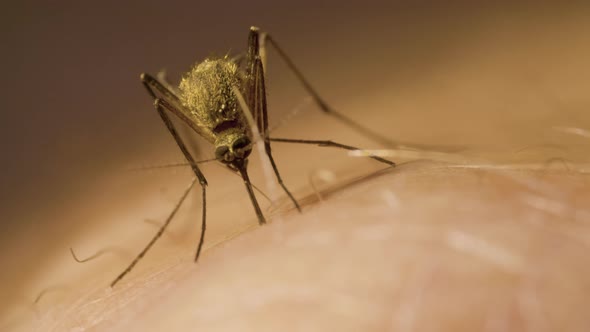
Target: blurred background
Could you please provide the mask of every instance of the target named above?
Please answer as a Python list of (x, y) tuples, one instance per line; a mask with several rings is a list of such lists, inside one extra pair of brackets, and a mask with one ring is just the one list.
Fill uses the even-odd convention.
[[(49, 285), (72, 284), (76, 275), (56, 267), (55, 259), (72, 263), (67, 247), (74, 246), (86, 255), (110, 245), (130, 251), (108, 273), (118, 272), (155, 230), (142, 219), (162, 220), (191, 178), (188, 171), (129, 172), (128, 168), (179, 162), (183, 159), (153, 108), (152, 101), (139, 82), (140, 72), (156, 73), (164, 68), (174, 83), (193, 64), (208, 56), (240, 53), (246, 46), (248, 28), (253, 24), (271, 33), (323, 95), (335, 108), (393, 140), (501, 151), (522, 162), (530, 151), (543, 151), (534, 161), (561, 158), (571, 163), (586, 162), (588, 157), (577, 148), (588, 141), (581, 136), (568, 134), (563, 128), (590, 128), (589, 104), (590, 4), (569, 2), (556, 4), (497, 2), (386, 1), (382, 2), (306, 1), (295, 2), (113, 1), (90, 2), (68, 1), (51, 2), (23, 1), (3, 5), (1, 25), (3, 67), (0, 193), (0, 272), (1, 311), (30, 303), (38, 292)], [(332, 139), (367, 147), (381, 147), (330, 121), (305, 101), (306, 95), (288, 69), (269, 51), (268, 89), (272, 122), (276, 123), (303, 102), (305, 114), (288, 122), (276, 132), (285, 137)], [(240, 182), (218, 166), (203, 166), (211, 187), (210, 245), (256, 222)], [(307, 174), (316, 168), (353, 169), (364, 162), (306, 148), (276, 146), (276, 159), (297, 195), (308, 190)], [(192, 246), (198, 233), (192, 218), (180, 218), (177, 232)], [(242, 205), (242, 213), (223, 210), (228, 202)], [(199, 211), (199, 203), (188, 203), (187, 216)], [(212, 156), (208, 146), (199, 143), (203, 159)], [(254, 178), (261, 184), (259, 171), (253, 170)], [(192, 256), (187, 249), (178, 255)]]

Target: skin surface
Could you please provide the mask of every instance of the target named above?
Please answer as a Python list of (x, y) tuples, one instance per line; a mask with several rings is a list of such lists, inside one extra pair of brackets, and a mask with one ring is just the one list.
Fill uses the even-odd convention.
[[(185, 331), (200, 329), (216, 331), (330, 330), (411, 331), (507, 331), (584, 331), (588, 326), (585, 294), (590, 290), (587, 280), (590, 275), (586, 255), (590, 238), (587, 233), (588, 203), (578, 198), (588, 197), (589, 179), (587, 175), (573, 178), (568, 172), (519, 170), (504, 171), (459, 169), (431, 163), (406, 165), (325, 196), (326, 201), (308, 208), (303, 215), (287, 215), (282, 221), (255, 230), (208, 251), (197, 266), (173, 252), (132, 276), (113, 289), (94, 287), (77, 295), (77, 300), (66, 308), (47, 306), (56, 299), (48, 297), (43, 305), (48, 311), (38, 323), (41, 330), (62, 331), (83, 327), (98, 331), (159, 331), (166, 329)], [(59, 315), (65, 308), (72, 319)], [(536, 186), (552, 190), (549, 194)]]
[[(435, 8), (388, 8), (364, 25), (333, 26), (325, 19), (309, 17), (309, 27), (319, 28), (304, 41), (284, 31), (286, 42), (270, 23), (254, 23), (272, 32), (335, 108), (394, 140), (444, 147), (445, 153), (423, 148), (389, 157), (400, 165), (390, 170), (373, 161), (349, 156), (344, 151), (308, 146), (272, 145), (284, 180), (303, 205), (303, 214), (298, 214), (273, 181), (265, 176), (258, 153), (252, 153), (250, 169), (252, 181), (277, 202), (273, 205), (258, 195), (270, 224), (260, 228), (240, 179), (212, 163), (202, 168), (210, 184), (207, 210), (209, 218), (205, 247), (198, 265), (191, 262), (199, 234), (200, 190), (191, 193), (167, 232), (135, 269), (112, 290), (108, 286), (156, 231), (191, 179), (189, 169), (121, 172), (122, 165), (164, 164), (181, 160), (137, 79), (124, 84), (135, 84), (137, 95), (124, 94), (135, 117), (146, 116), (145, 125), (133, 125), (133, 138), (123, 113), (107, 114), (118, 145), (95, 137), (83, 150), (102, 148), (119, 154), (72, 167), (71, 182), (82, 186), (52, 185), (45, 195), (52, 208), (38, 205), (34, 212), (42, 223), (3, 232), (2, 262), (4, 267), (1, 329), (11, 331), (331, 331), (588, 331), (588, 320), (590, 209), (588, 85), (590, 49), (583, 31), (589, 31), (586, 7), (486, 8), (454, 8), (445, 14)], [(326, 139), (371, 148), (382, 148), (304, 103), (300, 113), (273, 132), (275, 137)], [(307, 97), (271, 53), (269, 57), (269, 108), (275, 125)], [(83, 265), (73, 261), (67, 248), (73, 247), (82, 259), (104, 249), (105, 254)], [(243, 48), (249, 23), (231, 31)], [(160, 66), (171, 54), (165, 51), (149, 65)], [(204, 160), (212, 155), (210, 146), (198, 145)], [(195, 59), (190, 53), (185, 62), (177, 71), (186, 70)], [(348, 21), (357, 16), (358, 8), (346, 8)], [(359, 49), (351, 51), (351, 39)]]

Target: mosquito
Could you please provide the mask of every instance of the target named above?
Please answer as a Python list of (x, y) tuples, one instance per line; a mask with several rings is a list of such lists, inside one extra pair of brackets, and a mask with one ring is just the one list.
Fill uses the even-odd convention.
[[(195, 176), (161, 227), (151, 240), (129, 265), (111, 284), (113, 286), (132, 270), (163, 233), (197, 181), (201, 188), (202, 208), (200, 237), (194, 260), (198, 260), (202, 249), (206, 228), (206, 196), (207, 180), (177, 130), (171, 119), (170, 114), (175, 116), (215, 147), (215, 159), (228, 167), (242, 177), (248, 194), (260, 225), (266, 224), (266, 220), (256, 198), (247, 172), (248, 158), (251, 153), (255, 139), (253, 132), (259, 133), (274, 173), (278, 182), (297, 210), (301, 212), (300, 205), (284, 183), (273, 157), (271, 147), (271, 142), (318, 145), (324, 147), (331, 147), (355, 151), (361, 149), (327, 140), (307, 140), (269, 137), (264, 64), (267, 44), (270, 44), (295, 75), (322, 111), (328, 114), (364, 135), (380, 139), (377, 134), (332, 109), (319, 95), (273, 38), (256, 27), (251, 27), (249, 32), (248, 47), (245, 55), (234, 58), (227, 57), (209, 58), (195, 65), (182, 79), (178, 88), (174, 88), (161, 77), (155, 77), (145, 73), (141, 74), (141, 80), (149, 94), (154, 100), (156, 110), (188, 162)], [(395, 163), (377, 156), (367, 156), (393, 168)], [(248, 115), (254, 120), (255, 129), (248, 122)]]

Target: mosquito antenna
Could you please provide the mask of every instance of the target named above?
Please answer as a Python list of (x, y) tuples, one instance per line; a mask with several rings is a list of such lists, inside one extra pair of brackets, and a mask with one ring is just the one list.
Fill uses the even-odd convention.
[[(159, 165), (147, 166), (138, 167), (134, 168), (129, 168), (128, 171), (140, 171), (156, 169), (170, 168), (181, 167), (188, 167), (192, 164), (185, 162), (175, 163)], [(259, 193), (268, 201), (273, 205), (273, 202), (268, 195), (267, 195), (259, 188), (256, 185), (252, 184), (252, 187)], [(217, 159), (213, 158), (211, 159), (196, 161), (195, 164), (209, 163), (207, 162), (217, 161)], [(235, 172), (228, 168), (225, 167), (223, 168), (229, 171), (236, 176), (241, 176)]]
[[(174, 163), (159, 165), (154, 165), (137, 167), (129, 168), (128, 171), (140, 171), (158, 169), (168, 168), (183, 167), (189, 167), (193, 164), (186, 162), (182, 162), (178, 163)], [(211, 158), (213, 159), (208, 159), (199, 161), (195, 161), (194, 164), (201, 164), (210, 162), (218, 160), (215, 158)]]

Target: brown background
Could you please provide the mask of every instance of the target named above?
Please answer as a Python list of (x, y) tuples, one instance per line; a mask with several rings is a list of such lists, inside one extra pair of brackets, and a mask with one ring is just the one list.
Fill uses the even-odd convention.
[[(151, 101), (139, 83), (139, 72), (166, 69), (174, 81), (195, 61), (216, 53), (238, 52), (245, 47), (248, 26), (256, 25), (273, 34), (320, 90), (337, 108), (395, 140), (432, 144), (466, 145), (487, 151), (515, 151), (533, 145), (543, 150), (536, 162), (560, 156), (569, 162), (585, 162), (587, 157), (576, 148), (585, 140), (555, 133), (552, 126), (590, 127), (588, 112), (589, 9), (588, 5), (494, 4), (389, 1), (363, 3), (300, 1), (295, 3), (261, 2), (218, 3), (193, 1), (163, 2), (61, 2), (16, 3), (2, 13), (4, 79), (1, 130), (2, 166), (0, 196), (0, 258), (3, 267), (0, 282), (3, 298), (24, 305), (47, 285), (72, 284), (75, 276), (40, 273), (52, 269), (54, 259), (69, 260), (67, 249), (72, 244), (87, 254), (107, 245), (123, 246), (127, 242), (110, 238), (106, 226), (126, 220), (119, 228), (130, 234), (140, 226), (139, 244), (154, 230), (140, 222), (145, 218), (160, 219), (166, 212), (142, 209), (150, 203), (174, 202), (190, 176), (185, 172), (126, 172), (127, 167), (168, 163), (182, 160), (151, 106)], [(224, 204), (238, 202), (244, 208), (211, 227), (212, 243), (251, 225), (254, 220), (238, 180), (223, 181), (225, 172), (214, 165), (204, 169), (211, 185), (212, 218), (223, 215)], [(322, 153), (297, 150), (292, 155), (275, 148), (298, 195), (308, 192), (307, 174), (320, 167), (350, 172), (358, 165), (369, 168), (371, 164), (343, 159), (334, 154), (324, 162)], [(280, 118), (306, 96), (280, 62), (271, 60), (268, 85), (274, 119)], [(310, 106), (305, 123), (301, 118), (286, 125), (280, 136), (308, 138), (332, 138), (369, 147), (371, 143), (327, 122)], [(189, 232), (186, 242), (196, 238), (190, 219), (179, 232)], [(76, 233), (93, 234), (92, 240), (80, 240)]]

